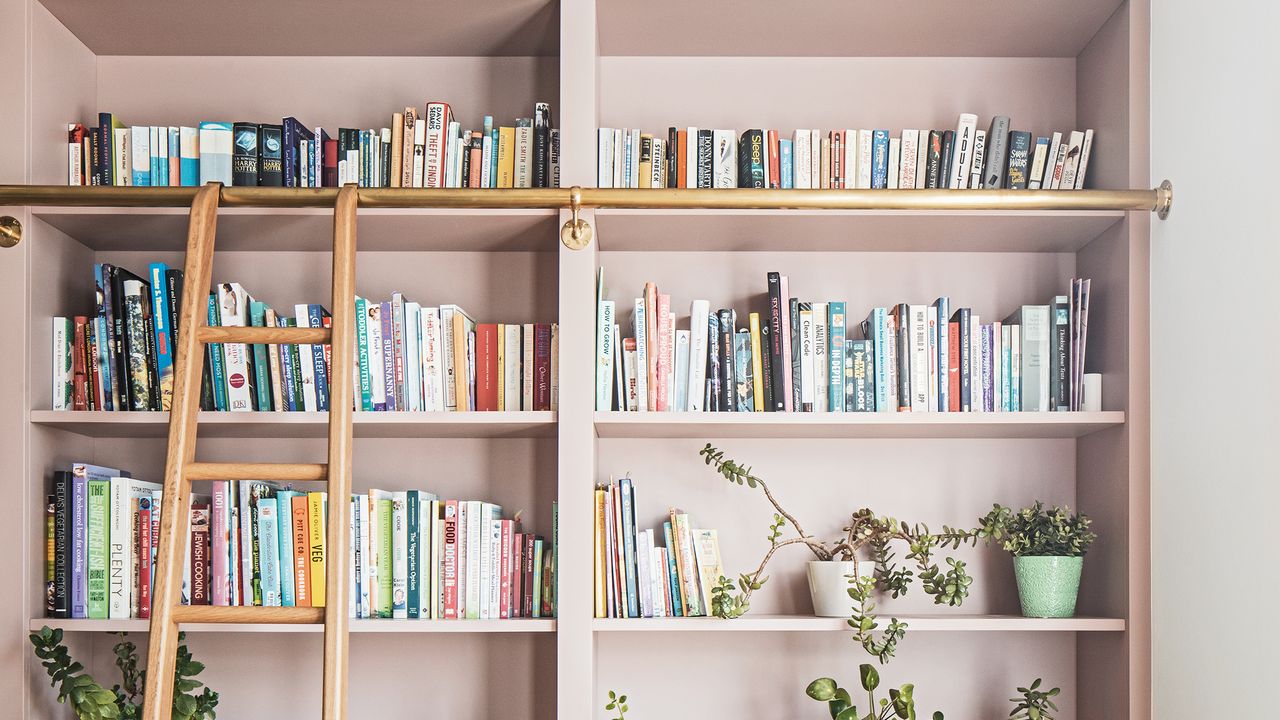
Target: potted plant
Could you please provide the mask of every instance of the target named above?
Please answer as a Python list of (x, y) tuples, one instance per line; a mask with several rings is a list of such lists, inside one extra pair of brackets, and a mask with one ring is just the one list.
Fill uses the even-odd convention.
[(1015, 574), (1023, 616), (1050, 618), (1074, 616), (1085, 552), (1097, 537), (1090, 529), (1091, 522), (1088, 517), (1062, 506), (1046, 507), (1038, 500), (1034, 505), (1015, 511), (998, 504), (981, 520), (981, 533), (988, 543), (996, 542), (1013, 556)]
[(1049, 711), (1057, 712), (1058, 708), (1051, 699), (1060, 693), (1060, 688), (1056, 687), (1048, 690), (1039, 690), (1042, 680), (1038, 678), (1028, 687), (1018, 687), (1017, 691), (1020, 695), (1009, 700), (1016, 705), (1010, 714), (1011, 720), (1054, 720), (1054, 716)]
[[(121, 673), (121, 683), (107, 689), (87, 674), (81, 664), (72, 660), (67, 647), (62, 643), (63, 631), (45, 626), (38, 632), (29, 635), (35, 653), (51, 679), (51, 685), (58, 688), (58, 702), (69, 703), (78, 720), (108, 720), (140, 717), (145, 671), (138, 668), (137, 645), (127, 640), (123, 632), (114, 648), (115, 663)], [(180, 644), (176, 653), (175, 684), (171, 717), (175, 720), (214, 720), (219, 695), (193, 678), (205, 669), (202, 663), (194, 661), (185, 644)]]
[[(831, 678), (819, 678), (810, 683), (806, 689), (806, 694), (813, 699), (827, 704), (830, 717), (834, 720), (888, 720), (895, 718), (915, 720), (916, 716), (913, 694), (914, 686), (909, 684), (889, 690), (889, 698), (876, 701), (875, 691), (880, 681), (879, 672), (871, 664), (861, 664), (860, 669), (860, 682), (867, 695), (868, 704), (866, 714), (860, 714), (847, 690), (841, 687)], [(937, 711), (932, 714), (932, 720), (943, 720), (943, 712)]]
[[(940, 533), (933, 533), (927, 525), (902, 522), (864, 508), (852, 513), (841, 537), (826, 542), (807, 533), (797, 519), (782, 507), (764, 480), (752, 474), (751, 469), (724, 457), (724, 452), (708, 444), (699, 452), (705, 463), (731, 483), (760, 489), (775, 510), (768, 538), (771, 546), (754, 572), (741, 574), (736, 587), (724, 576), (712, 592), (712, 615), (731, 619), (747, 613), (751, 595), (767, 581), (764, 570), (776, 551), (790, 545), (804, 545), (814, 556), (807, 569), (816, 615), (837, 617), (848, 616), (856, 601), (868, 610), (872, 591), (886, 592), (896, 598), (906, 593), (914, 579), (918, 579), (924, 591), (934, 597), (935, 603), (960, 606), (972, 582), (963, 561), (949, 557), (941, 564), (932, 555), (936, 549), (957, 549), (963, 544), (976, 544), (980, 531), (943, 527)], [(856, 617), (851, 622), (865, 646), (875, 625), (873, 619)], [(915, 565), (913, 569), (896, 565), (894, 545), (905, 546), (905, 558)], [(857, 563), (858, 554), (871, 558), (869, 562)], [(783, 538), (785, 527), (794, 532), (794, 537)]]

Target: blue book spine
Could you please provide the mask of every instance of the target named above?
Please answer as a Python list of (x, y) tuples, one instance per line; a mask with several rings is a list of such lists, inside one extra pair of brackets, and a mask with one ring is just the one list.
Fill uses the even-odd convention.
[(844, 361), (846, 356), (845, 349), (847, 332), (846, 325), (846, 303), (842, 301), (830, 301), (828, 305), (828, 393), (829, 409), (833, 412), (843, 412), (845, 405), (845, 394)]
[(232, 169), (231, 165), (232, 147), (232, 124), (221, 122), (201, 122), (199, 128), (199, 147), (198, 156), (200, 185), (210, 182), (220, 182), (227, 186), (232, 186)]
[(300, 174), (305, 172), (307, 179), (308, 187), (318, 187), (318, 177), (316, 171), (317, 152), (322, 153), (322, 148), (317, 148), (318, 141), (313, 132), (313, 134), (307, 146), (307, 156), (303, 159), (306, 163), (306, 167), (300, 170)]
[(635, 541), (634, 490), (632, 481), (624, 476), (619, 482), (619, 493), (622, 504), (623, 530), (623, 540), (627, 603), (627, 617), (640, 617), (638, 594)]
[(668, 549), (667, 555), (668, 565), (666, 569), (666, 577), (669, 588), (669, 595), (672, 599), (671, 614), (675, 617), (683, 617), (684, 613), (679, 586), (677, 563), (675, 551), (676, 546), (673, 540), (673, 532), (671, 522), (666, 520), (663, 525), (663, 530), (666, 548)]
[(200, 177), (200, 160), (198, 140), (198, 132), (195, 128), (183, 127), (179, 129), (179, 144), (178, 155), (180, 159), (180, 181), (182, 186), (198, 186)]
[(292, 506), (291, 499), (300, 493), (290, 490), (279, 490), (274, 499), (277, 505), (277, 540), (279, 559), (280, 597), (282, 606), (291, 607), (296, 605), (295, 588), (294, 559), (291, 527), (292, 519)]
[(283, 146), (281, 151), (283, 182), (283, 187), (297, 187), (299, 163), (298, 147), (299, 137), (296, 129), (301, 125), (294, 117), (287, 117), (282, 120), (281, 137)]
[[(260, 411), (273, 411), (271, 381), (269, 369), (269, 353), (276, 350), (264, 344), (258, 343), (251, 346), (255, 384), (255, 395), (256, 409)], [(258, 300), (250, 302), (249, 323), (251, 327), (265, 327), (266, 305)]]
[(981, 335), (978, 341), (980, 345), (981, 376), (980, 380), (983, 391), (983, 402), (982, 411), (992, 411), (992, 376), (991, 331), (991, 325), (981, 325), (980, 330)]
[(158, 373), (158, 383), (161, 400), (161, 410), (170, 410), (172, 398), (174, 377), (172, 335), (170, 325), (170, 314), (167, 279), (167, 266), (163, 263), (150, 263), (149, 268), (151, 282), (153, 331), (155, 336), (156, 362)]
[[(283, 397), (287, 411), (295, 411), (299, 409), (295, 385), (294, 364), (293, 360), (298, 347), (296, 344), (279, 345), (281, 354), (281, 369), (283, 388)], [(277, 321), (280, 327), (290, 327), (288, 318), (279, 317)]]
[(792, 189), (794, 186), (794, 178), (793, 153), (792, 140), (788, 139), (779, 139), (780, 187), (783, 189)]
[[(491, 139), (490, 179), (490, 187), (496, 189), (497, 185), (498, 170), (499, 128), (495, 127), (490, 130), (489, 134)], [(491, 124), (491, 118), (486, 117), (488, 122)]]
[[(214, 396), (214, 405), (217, 410), (224, 411), (228, 409), (223, 362), (223, 355), (221, 343), (209, 343), (207, 349), (210, 359), (211, 384)], [(216, 327), (220, 325), (220, 313), (215, 293), (210, 295), (208, 301), (208, 327)]]
[(885, 130), (874, 130), (872, 140), (872, 189), (882, 189), (887, 188), (889, 143), (889, 133)]
[[(321, 411), (329, 411), (329, 385), (323, 344), (316, 343), (311, 345), (314, 368), (314, 380), (317, 403), (316, 408)], [(318, 304), (309, 304), (308, 309), (308, 320), (310, 328), (323, 328), (323, 317), (328, 313)]]
[(872, 352), (874, 359), (875, 411), (880, 412), (890, 412), (896, 409), (890, 407), (888, 390), (887, 323), (887, 312), (885, 308), (874, 308), (868, 319), (867, 328), (867, 334), (872, 341)]
[(938, 372), (938, 405), (936, 410), (940, 412), (947, 412), (949, 408), (950, 391), (949, 364), (949, 322), (950, 315), (949, 298), (944, 296), (937, 299), (933, 304), (936, 309), (937, 320), (936, 365)]
[(406, 611), (409, 619), (418, 619), (421, 615), (422, 600), (421, 595), (420, 556), (421, 547), (420, 540), (420, 493), (415, 489), (406, 492), (406, 528), (407, 532), (406, 553), (407, 568), (406, 581)]
[(70, 524), (71, 534), (71, 574), (70, 597), (72, 618), (87, 618), (87, 569), (88, 555), (87, 538), (88, 516), (88, 477), (80, 473), (73, 473), (71, 480)]
[(95, 324), (97, 329), (97, 337), (104, 339), (98, 343), (98, 362), (101, 367), (104, 389), (104, 410), (114, 410), (114, 399), (117, 391), (113, 382), (113, 364), (111, 354), (113, 339), (107, 314), (111, 306), (107, 295), (110, 291), (110, 284), (102, 263), (96, 263), (94, 267), (97, 301)]
[(259, 546), (259, 567), (262, 603), (264, 607), (281, 607), (281, 586), (279, 540), (279, 519), (277, 515), (278, 507), (275, 498), (269, 497), (259, 497), (257, 537)]

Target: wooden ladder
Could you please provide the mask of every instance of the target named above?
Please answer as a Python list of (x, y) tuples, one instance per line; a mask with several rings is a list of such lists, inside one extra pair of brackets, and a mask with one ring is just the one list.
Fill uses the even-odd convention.
[[(324, 623), (323, 720), (345, 720), (347, 712), (348, 642), (348, 519), (352, 466), (353, 361), (355, 324), (354, 301), (357, 190), (353, 184), (341, 188), (335, 204), (332, 261), (332, 329), (240, 327), (207, 327), (207, 309), (221, 184), (209, 184), (200, 188), (191, 206), (170, 418), (142, 720), (167, 720), (171, 717), (179, 624), (184, 623)], [(328, 481), (325, 608), (189, 606), (180, 604), (192, 480)], [(210, 463), (194, 461), (205, 345), (212, 343), (332, 344), (327, 464), (285, 463)]]

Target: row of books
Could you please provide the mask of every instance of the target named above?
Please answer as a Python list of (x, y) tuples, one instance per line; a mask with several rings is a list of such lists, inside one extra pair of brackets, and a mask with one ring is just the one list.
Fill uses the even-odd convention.
[(651, 282), (629, 305), (633, 308), (631, 335), (624, 336), (616, 302), (607, 298), (601, 269), (597, 295), (596, 409), (600, 411), (779, 412), (974, 412), (1065, 411), (1083, 409), (1090, 279), (1071, 279), (1069, 295), (1058, 295), (1045, 305), (1023, 305), (1002, 321), (985, 322), (969, 307), (955, 307), (947, 296), (928, 304), (903, 304), (873, 308), (859, 325), (849, 321), (845, 301), (806, 302), (794, 297), (787, 276), (768, 272), (766, 311), (748, 313), (745, 328), (732, 307), (712, 312), (708, 300), (692, 300), (687, 330), (679, 327), (670, 299)]
[[(554, 324), (512, 324), (478, 323), (456, 304), (425, 308), (395, 292), (387, 302), (356, 298), (356, 360), (354, 384), (357, 410), (461, 411), (474, 410), (554, 410), (558, 402), (558, 326)], [(112, 264), (95, 264), (96, 306), (93, 316), (53, 317), (53, 410), (169, 410), (172, 401), (174, 346), (177, 336), (183, 273), (152, 262), (146, 279)], [(207, 346), (201, 402), (203, 410), (250, 411), (328, 411), (332, 356), (330, 345), (212, 343)], [(250, 296), (239, 283), (220, 283), (208, 300), (208, 326), (331, 327), (331, 315), (319, 304), (295, 304), (291, 318)]]
[(559, 187), (559, 131), (552, 127), (550, 104), (535, 102), (533, 117), (516, 119), (514, 126), (495, 126), (492, 116), (484, 116), (482, 130), (463, 129), (446, 102), (428, 102), (420, 113), (414, 106), (392, 114), (391, 126), (378, 129), (340, 128), (332, 138), (323, 127), (309, 127), (289, 116), (278, 123), (201, 122), (198, 127), (158, 126), (126, 126), (113, 113), (98, 113), (98, 126), (87, 128), (81, 123), (68, 124), (68, 181), (69, 185), (162, 186), (194, 186), (216, 181), (228, 186), (333, 187), (354, 183), (364, 187), (488, 188)]
[[(351, 495), (349, 613), (353, 618), (490, 619), (554, 616), (555, 544), (540, 535), (523, 532), (519, 513), (504, 519), (501, 506), (481, 501), (442, 500), (428, 492), (374, 490)], [(325, 492), (300, 492), (274, 483), (214, 481), (211, 495), (192, 494), (181, 602), (194, 605), (289, 607), (326, 606), (327, 496)], [(134, 479), (116, 469), (78, 463), (69, 471), (55, 471), (47, 514), (47, 610), (50, 617), (102, 619), (149, 617), (154, 586), (162, 490), (160, 484)]]
[[(673, 508), (659, 530), (638, 528), (636, 518), (636, 493), (634, 481), (628, 476), (594, 490), (594, 612), (596, 618), (689, 617), (710, 615), (711, 592), (723, 574), (716, 529), (694, 529), (689, 515)], [(662, 544), (658, 544), (656, 533), (661, 533)]]
[(777, 130), (748, 129), (739, 136), (736, 130), (669, 127), (666, 139), (636, 129), (600, 128), (598, 132), (598, 188), (946, 189), (1084, 189), (1094, 130), (1034, 136), (1031, 132), (1012, 130), (1008, 116), (994, 116), (987, 130), (978, 129), (976, 114), (962, 113), (954, 130), (904, 130), (896, 137), (888, 130), (846, 129), (832, 130), (798, 129), (787, 139)]

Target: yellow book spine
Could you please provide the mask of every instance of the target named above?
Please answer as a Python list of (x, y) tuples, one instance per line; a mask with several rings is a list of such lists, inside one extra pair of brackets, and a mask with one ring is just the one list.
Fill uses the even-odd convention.
[(749, 327), (751, 343), (752, 359), (754, 410), (762, 413), (765, 409), (764, 394), (763, 390), (764, 386), (760, 325), (760, 318), (759, 313), (749, 313)]
[(309, 492), (308, 497), (308, 523), (309, 531), (311, 602), (311, 607), (324, 607), (326, 595), (325, 499), (325, 492)]
[(457, 411), (465, 411), (472, 410), (470, 399), (468, 369), (467, 339), (468, 333), (465, 320), (460, 314), (456, 314), (453, 321), (454, 371), (454, 380)]
[(501, 411), (506, 409), (505, 388), (505, 324), (498, 324), (496, 336), (497, 344), (497, 354), (496, 367), (497, 373), (496, 377), (497, 395), (497, 410)]
[(512, 188), (514, 184), (515, 138), (515, 129), (511, 127), (499, 127), (498, 169), (497, 188)]
[(595, 617), (600, 618), (606, 617), (606, 611), (607, 599), (605, 581), (607, 572), (605, 564), (604, 549), (605, 515), (605, 490), (598, 489), (594, 491), (595, 507), (594, 555), (595, 567)]

